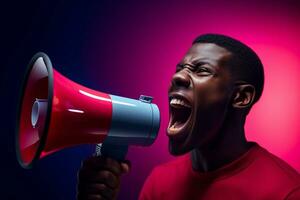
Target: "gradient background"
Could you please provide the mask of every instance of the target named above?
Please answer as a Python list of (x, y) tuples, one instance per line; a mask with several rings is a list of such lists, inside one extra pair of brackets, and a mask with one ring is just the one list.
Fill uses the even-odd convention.
[(56, 70), (72, 80), (91, 88), (112, 94), (133, 98), (138, 98), (140, 94), (151, 95), (160, 108), (162, 120), (159, 136), (154, 144), (150, 148), (131, 147), (128, 156), (132, 163), (132, 172), (124, 176), (119, 199), (137, 199), (139, 192), (146, 177), (155, 165), (174, 159), (168, 153), (165, 132), (168, 120), (167, 89), (176, 64), (190, 46), (192, 41), (197, 35), (209, 32), (225, 34), (236, 38), (247, 44), (255, 50), (261, 58), (265, 68), (266, 83), (263, 95), (248, 117), (246, 127), (247, 139), (256, 141), (300, 171), (300, 125), (299, 121), (300, 111), (300, 25), (300, 4), (292, 1), (215, 1), (139, 1), (79, 1), (65, 1), (61, 0), (43, 1), (34, 0), (29, 2), (17, 1), (1, 6), (1, 86), (1, 146), (1, 174), (0, 189), (1, 199), (27, 199), (64, 200), (75, 199), (76, 187), (76, 174), (82, 160), (93, 153), (94, 145), (85, 145), (60, 151), (42, 160), (31, 170), (24, 170), (17, 163), (15, 154), (14, 135), (17, 100), (26, 66), (33, 54), (41, 50), (48, 54)]

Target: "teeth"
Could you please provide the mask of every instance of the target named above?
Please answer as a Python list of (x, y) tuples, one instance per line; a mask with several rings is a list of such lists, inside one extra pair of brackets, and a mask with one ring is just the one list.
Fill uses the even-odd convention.
[(169, 129), (173, 131), (174, 131), (178, 128), (175, 127), (178, 125), (178, 122), (176, 122), (172, 125), (171, 126)]
[(169, 129), (169, 130), (174, 131), (176, 131), (175, 125), (172, 125)]
[(179, 105), (183, 106), (188, 107), (190, 108), (191, 106), (185, 103), (183, 100), (174, 98), (170, 101), (171, 106), (172, 105)]

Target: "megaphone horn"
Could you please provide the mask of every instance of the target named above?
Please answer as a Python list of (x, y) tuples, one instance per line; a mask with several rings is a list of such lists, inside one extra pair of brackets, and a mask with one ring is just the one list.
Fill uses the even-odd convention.
[(54, 69), (48, 56), (44, 53), (37, 53), (30, 61), (23, 86), (19, 106), (17, 123), (16, 142), (17, 157), (20, 164), (25, 168), (31, 167), (35, 161), (61, 149), (80, 144), (103, 144), (97, 146), (97, 154), (113, 157), (120, 160), (126, 155), (128, 145), (148, 146), (152, 144), (156, 139), (160, 123), (160, 114), (157, 105), (152, 103), (152, 97), (142, 95), (138, 100), (108, 94), (87, 88), (68, 79)]

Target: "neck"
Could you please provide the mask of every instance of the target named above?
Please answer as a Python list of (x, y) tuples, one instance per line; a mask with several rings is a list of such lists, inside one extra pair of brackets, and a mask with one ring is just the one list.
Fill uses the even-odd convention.
[(191, 155), (192, 165), (194, 170), (204, 172), (213, 171), (233, 161), (238, 158), (247, 151), (249, 150), (250, 146), (245, 137), (244, 128), (244, 122), (233, 120), (230, 122), (225, 122), (226, 126), (223, 126), (222, 128), (217, 134), (218, 139), (216, 139), (208, 145), (204, 147), (195, 148), (191, 151)]

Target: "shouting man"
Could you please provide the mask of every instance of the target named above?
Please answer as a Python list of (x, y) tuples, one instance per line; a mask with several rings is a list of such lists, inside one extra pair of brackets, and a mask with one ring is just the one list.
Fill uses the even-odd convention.
[[(242, 199), (246, 200), (269, 199), (300, 199), (300, 175), (286, 163), (254, 142), (248, 142), (245, 137), (244, 126), (247, 115), (253, 106), (259, 99), (263, 90), (264, 76), (262, 63), (254, 51), (244, 44), (232, 38), (223, 35), (211, 34), (205, 34), (195, 39), (192, 46), (178, 64), (169, 89), (169, 95), (170, 119), (167, 131), (167, 135), (169, 139), (169, 150), (172, 155), (183, 155), (170, 162), (156, 167), (147, 179), (140, 194), (140, 200), (153, 200), (168, 199), (172, 200), (197, 199), (213, 200), (224, 199)], [(84, 161), (79, 174), (78, 199), (115, 199), (118, 193), (121, 174), (129, 171), (129, 163), (121, 163), (109, 158), (100, 158), (94, 157)]]

